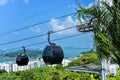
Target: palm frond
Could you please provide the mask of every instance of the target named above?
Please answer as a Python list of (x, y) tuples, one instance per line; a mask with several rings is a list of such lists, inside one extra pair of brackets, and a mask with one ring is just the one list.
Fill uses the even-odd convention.
[[(112, 59), (120, 65), (120, 47), (119, 49), (120, 45), (120, 1), (116, 0), (113, 0), (112, 6), (107, 3), (103, 1), (101, 1), (101, 5), (103, 6), (94, 5), (88, 8), (79, 7), (81, 8), (78, 11), (78, 20), (81, 21), (81, 18), (85, 19), (89, 19), (91, 21), (88, 21), (86, 20), (87, 26), (92, 26), (94, 30), (95, 39), (96, 47), (98, 54), (100, 57), (105, 58), (111, 57)], [(95, 20), (91, 20), (94, 18), (96, 19), (96, 23)], [(87, 23), (88, 22), (90, 23)]]

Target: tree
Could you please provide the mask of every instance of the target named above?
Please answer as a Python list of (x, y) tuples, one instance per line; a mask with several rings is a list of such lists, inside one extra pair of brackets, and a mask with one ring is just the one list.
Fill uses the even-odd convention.
[(0, 74), (3, 73), (7, 73), (7, 71), (3, 69), (1, 71), (0, 69)]
[(77, 59), (76, 59), (69, 63), (67, 67), (80, 66), (86, 65), (89, 64), (99, 64), (100, 62), (98, 57), (95, 52), (91, 52), (93, 53), (87, 53)]
[[(78, 11), (78, 18), (81, 23), (81, 18), (83, 18), (84, 19), (86, 23), (84, 27), (89, 29), (92, 28), (92, 29), (94, 33), (94, 38), (96, 46), (96, 50), (98, 54), (98, 55), (101, 59), (103, 58), (107, 59), (111, 57), (114, 61), (120, 65), (120, 47), (119, 49), (120, 45), (120, 2), (117, 0), (113, 0), (112, 5), (110, 5), (104, 1), (101, 1), (100, 4), (102, 5), (95, 4), (92, 6), (88, 8), (85, 8), (80, 6), (80, 9)], [(84, 26), (77, 26), (78, 31), (81, 31), (81, 27), (82, 27)]]

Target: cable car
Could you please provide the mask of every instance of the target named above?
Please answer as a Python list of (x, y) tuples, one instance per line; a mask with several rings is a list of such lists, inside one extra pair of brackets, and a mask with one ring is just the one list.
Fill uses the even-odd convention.
[(17, 55), (16, 62), (18, 66), (22, 66), (27, 65), (29, 61), (28, 57), (25, 52), (25, 47), (23, 46), (22, 48), (24, 49), (24, 53), (21, 53)]
[(49, 32), (48, 35), (48, 39), (49, 45), (47, 45), (43, 51), (42, 57), (44, 62), (46, 63), (44, 64), (51, 64), (49, 65), (56, 64), (61, 64), (64, 57), (64, 55), (63, 51), (61, 47), (56, 45), (55, 43), (51, 43), (50, 40), (50, 33), (52, 32)]

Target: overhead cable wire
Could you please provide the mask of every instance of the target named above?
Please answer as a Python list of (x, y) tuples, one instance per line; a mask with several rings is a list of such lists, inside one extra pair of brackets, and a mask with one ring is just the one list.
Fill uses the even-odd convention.
[[(0, 46), (5, 45), (6, 45), (18, 42), (27, 40), (39, 37), (41, 37), (49, 34), (45, 33), (43, 34), (42, 34), (34, 36), (21, 39), (9, 42), (3, 43), (0, 44)], [(63, 31), (71, 29), (76, 27), (77, 26), (84, 26), (86, 24), (80, 24), (82, 25), (78, 25), (69, 27), (62, 29), (54, 31), (52, 31), (52, 34)], [(80, 32), (89, 32), (93, 31), (93, 28), (89, 28), (88, 26), (88, 29), (85, 29), (85, 27), (81, 27), (83, 28), (79, 28), (81, 29)], [(86, 28), (87, 28), (87, 27), (86, 26)]]
[(33, 36), (21, 39), (9, 42), (3, 43), (0, 44), (0, 46), (6, 45), (19, 42), (22, 41), (23, 41), (35, 38), (47, 35), (45, 34), (41, 34), (39, 35)]
[[(52, 41), (56, 41), (65, 39), (75, 37), (83, 34), (81, 33), (82, 34), (77, 34), (69, 36), (64, 37), (51, 40)], [(49, 41), (45, 41), (43, 42), (38, 43), (27, 45), (25, 46), (28, 47), (29, 47), (41, 44), (46, 43)]]
[[(51, 19), (48, 20), (36, 23), (31, 25), (25, 26), (21, 28), (12, 30), (4, 33), (0, 34), (0, 36), (2, 36), (13, 33), (14, 32), (20, 31), (28, 28), (37, 26), (38, 25), (46, 23), (51, 21)], [(56, 19), (60, 19), (66, 17), (70, 15), (73, 15), (77, 12), (72, 12), (74, 13), (70, 13), (59, 17), (54, 18)]]
[[(65, 39), (75, 37), (82, 35), (84, 34), (81, 33), (79, 34), (77, 34), (68, 36), (55, 39), (51, 40), (52, 41), (56, 41)], [(29, 47), (42, 44), (47, 43), (49, 41), (44, 41), (42, 42), (37, 43), (26, 45), (23, 46), (28, 47)], [(5, 51), (16, 50), (22, 48), (20, 47), (16, 47), (18, 48), (14, 48), (3, 50)]]
[[(4, 26), (12, 26), (10, 25), (15, 24), (19, 22), (22, 22), (28, 19), (39, 16), (42, 14), (48, 13), (53, 11), (58, 10), (58, 8), (66, 7), (64, 6), (71, 4), (69, 3), (65, 3), (67, 4), (63, 4), (50, 9), (40, 12), (36, 14), (32, 15), (29, 16), (15, 21), (11, 23), (9, 23), (5, 25), (3, 25)], [(0, 27), (2, 27), (2, 25), (1, 26)]]
[[(34, 36), (21, 39), (9, 42), (3, 43), (0, 44), (0, 46), (6, 45), (19, 42), (22, 41), (23, 41), (35, 38), (40, 37), (47, 35), (47, 33), (43, 33), (45, 34), (42, 34)], [(52, 32), (54, 33), (52, 34), (63, 31), (74, 28), (77, 26), (73, 26), (71, 27), (70, 27), (58, 30)]]

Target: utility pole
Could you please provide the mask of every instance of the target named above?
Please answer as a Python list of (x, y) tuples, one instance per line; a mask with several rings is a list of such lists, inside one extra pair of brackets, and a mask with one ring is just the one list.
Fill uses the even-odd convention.
[(101, 71), (101, 76), (102, 80), (106, 80), (106, 65), (105, 67), (106, 64), (105, 59), (101, 59), (101, 68), (102, 66)]
[[(101, 70), (101, 76), (102, 80), (106, 80), (106, 66), (105, 68), (106, 63), (105, 62), (106, 60), (100, 57)], [(100, 6), (103, 6), (100, 4), (100, 0), (98, 0), (98, 8), (100, 11)], [(100, 22), (99, 25), (100, 27)], [(100, 15), (99, 14), (99, 16), (100, 16)]]
[[(102, 58), (103, 57), (100, 57), (101, 71), (100, 73), (101, 75), (102, 80), (107, 80), (107, 76), (106, 78), (107, 72), (107, 68), (106, 70), (107, 66), (106, 68), (107, 64), (107, 60)], [(83, 23), (85, 24), (79, 25), (77, 26), (77, 30), (80, 32), (89, 32), (94, 30), (94, 27), (90, 27), (90, 23), (89, 26), (87, 23)], [(102, 1), (102, 0), (98, 0), (98, 5), (97, 3), (98, 7), (99, 11), (100, 11), (102, 5), (101, 5), (100, 1)], [(98, 23), (100, 19), (98, 17), (97, 22), (98, 20)], [(94, 24), (94, 22), (97, 23), (95, 22), (96, 20), (95, 18), (93, 22)], [(99, 24), (101, 23), (99, 23), (97, 24), (100, 26), (103, 26)], [(103, 0), (105, 1), (106, 1), (108, 0)], [(100, 13), (99, 16), (101, 15)], [(94, 26), (95, 25), (93, 25), (93, 26)]]

